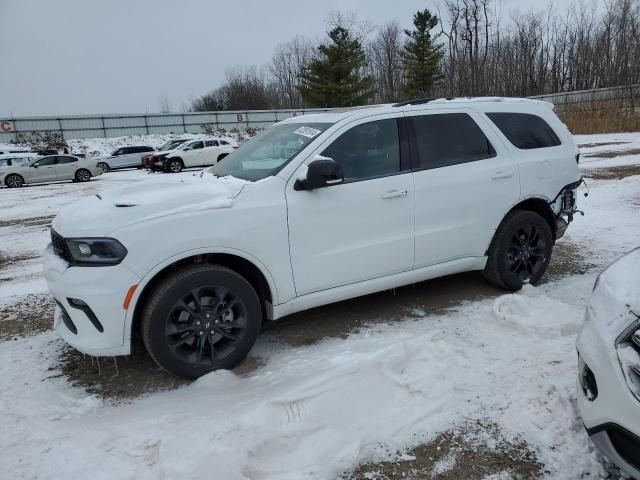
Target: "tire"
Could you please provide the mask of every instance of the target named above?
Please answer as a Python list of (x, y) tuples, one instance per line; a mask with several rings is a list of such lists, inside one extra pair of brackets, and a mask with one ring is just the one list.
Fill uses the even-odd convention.
[(494, 236), (488, 251), (488, 259), (483, 274), (488, 281), (501, 288), (512, 291), (520, 290), (527, 283), (536, 284), (543, 276), (546, 271), (551, 257), (554, 240), (552, 230), (545, 219), (537, 213), (529, 211), (516, 210), (509, 213), (502, 222)]
[[(158, 285), (144, 307), (142, 317), (142, 336), (146, 349), (157, 364), (166, 371), (176, 376), (194, 379), (214, 370), (232, 368), (244, 359), (253, 346), (261, 329), (262, 317), (261, 304), (257, 294), (249, 282), (232, 270), (216, 265), (200, 265), (188, 267), (178, 271)], [(227, 328), (224, 324), (234, 324)]]
[(172, 173), (179, 173), (182, 171), (183, 167), (182, 161), (179, 159), (172, 159), (168, 160), (166, 168), (167, 172)]
[(24, 186), (24, 181), (23, 177), (17, 174), (9, 174), (5, 179), (5, 185), (9, 188), (19, 188)]
[(90, 181), (91, 177), (91, 174), (89, 170), (85, 169), (80, 169), (76, 171), (74, 176), (74, 180), (78, 182), (86, 182)]

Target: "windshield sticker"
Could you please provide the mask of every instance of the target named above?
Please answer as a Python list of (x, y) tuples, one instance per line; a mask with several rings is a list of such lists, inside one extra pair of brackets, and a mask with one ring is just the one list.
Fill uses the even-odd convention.
[(313, 138), (322, 132), (319, 130), (309, 127), (301, 127), (292, 133), (296, 134), (309, 138)]

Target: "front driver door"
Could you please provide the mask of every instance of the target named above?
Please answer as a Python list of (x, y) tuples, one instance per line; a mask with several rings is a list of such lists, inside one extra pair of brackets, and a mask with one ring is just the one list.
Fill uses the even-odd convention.
[(32, 183), (55, 181), (57, 178), (56, 168), (57, 156), (48, 156), (40, 159), (34, 163), (29, 168), (29, 181)]
[(201, 164), (201, 157), (203, 153), (203, 146), (204, 146), (202, 141), (196, 141), (189, 144), (179, 155), (182, 159), (185, 167), (190, 167), (197, 166)]
[(399, 120), (388, 115), (360, 120), (344, 127), (321, 145), (316, 152), (341, 164), (345, 175), (345, 183), (310, 191), (294, 191), (293, 184), (303, 167), (287, 184), (287, 198), (291, 261), (297, 294), (301, 295), (410, 270), (414, 261), (414, 188), (406, 151), (401, 154)]

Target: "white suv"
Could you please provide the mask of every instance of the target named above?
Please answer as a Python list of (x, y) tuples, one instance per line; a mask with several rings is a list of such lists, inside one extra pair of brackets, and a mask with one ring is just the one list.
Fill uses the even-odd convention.
[(188, 141), (180, 145), (174, 150), (159, 152), (152, 156), (150, 168), (155, 171), (163, 171), (171, 173), (179, 173), (184, 168), (198, 167), (215, 165), (219, 161), (230, 154), (237, 148), (237, 144), (233, 144), (226, 140), (222, 139), (201, 139), (197, 140)]
[(52, 224), (53, 253), (66, 261), (46, 260), (45, 270), (48, 285), (58, 304), (55, 328), (68, 343), (91, 355), (129, 355), (133, 338), (141, 337), (149, 353), (167, 372), (186, 377), (197, 377), (216, 368), (231, 368), (247, 355), (264, 323), (309, 308), (462, 271), (483, 270), (488, 280), (511, 291), (541, 279), (547, 267), (555, 240), (563, 234), (575, 211), (575, 192), (581, 180), (578, 168), (578, 150), (567, 128), (558, 120), (547, 102), (503, 99), (443, 99), (297, 117), (276, 124), (213, 167), (196, 175), (182, 175), (86, 199), (61, 211)]

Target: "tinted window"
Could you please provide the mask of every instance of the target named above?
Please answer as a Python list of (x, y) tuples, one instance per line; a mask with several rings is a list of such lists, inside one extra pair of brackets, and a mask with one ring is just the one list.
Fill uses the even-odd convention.
[(438, 168), (490, 158), (496, 155), (495, 151), (483, 132), (469, 115), (464, 113), (454, 113), (450, 114), (438, 114), (410, 117), (408, 121), (412, 123), (415, 134), (418, 159), (420, 168), (427, 169)]
[(321, 155), (328, 157), (341, 164), (344, 171), (345, 181), (352, 181), (393, 174), (400, 171), (400, 149), (398, 137), (398, 128), (396, 119), (387, 119), (367, 123), (356, 126), (344, 133), (327, 148), (323, 151)]
[(190, 150), (199, 149), (203, 148), (203, 142), (199, 141), (200, 142), (195, 142), (190, 144), (185, 147), (185, 150)]
[(222, 140), (220, 142), (221, 145), (228, 145), (230, 144), (226, 141)]
[(216, 141), (206, 141), (205, 144), (206, 147), (209, 147), (218, 146), (218, 142)]
[(56, 163), (56, 159), (55, 155), (50, 157), (45, 157), (37, 161), (35, 164), (39, 166), (46, 166), (53, 165)]
[(58, 159), (58, 164), (66, 164), (70, 163), (78, 161), (77, 160), (77, 158), (70, 156), (59, 156)]
[(495, 112), (486, 114), (491, 120), (514, 146), (520, 149), (533, 149), (557, 146), (561, 144), (560, 140), (550, 126), (541, 117), (531, 114)]
[(114, 156), (120, 155), (124, 154), (124, 153), (126, 149), (124, 148), (120, 148), (118, 149), (111, 154)]

